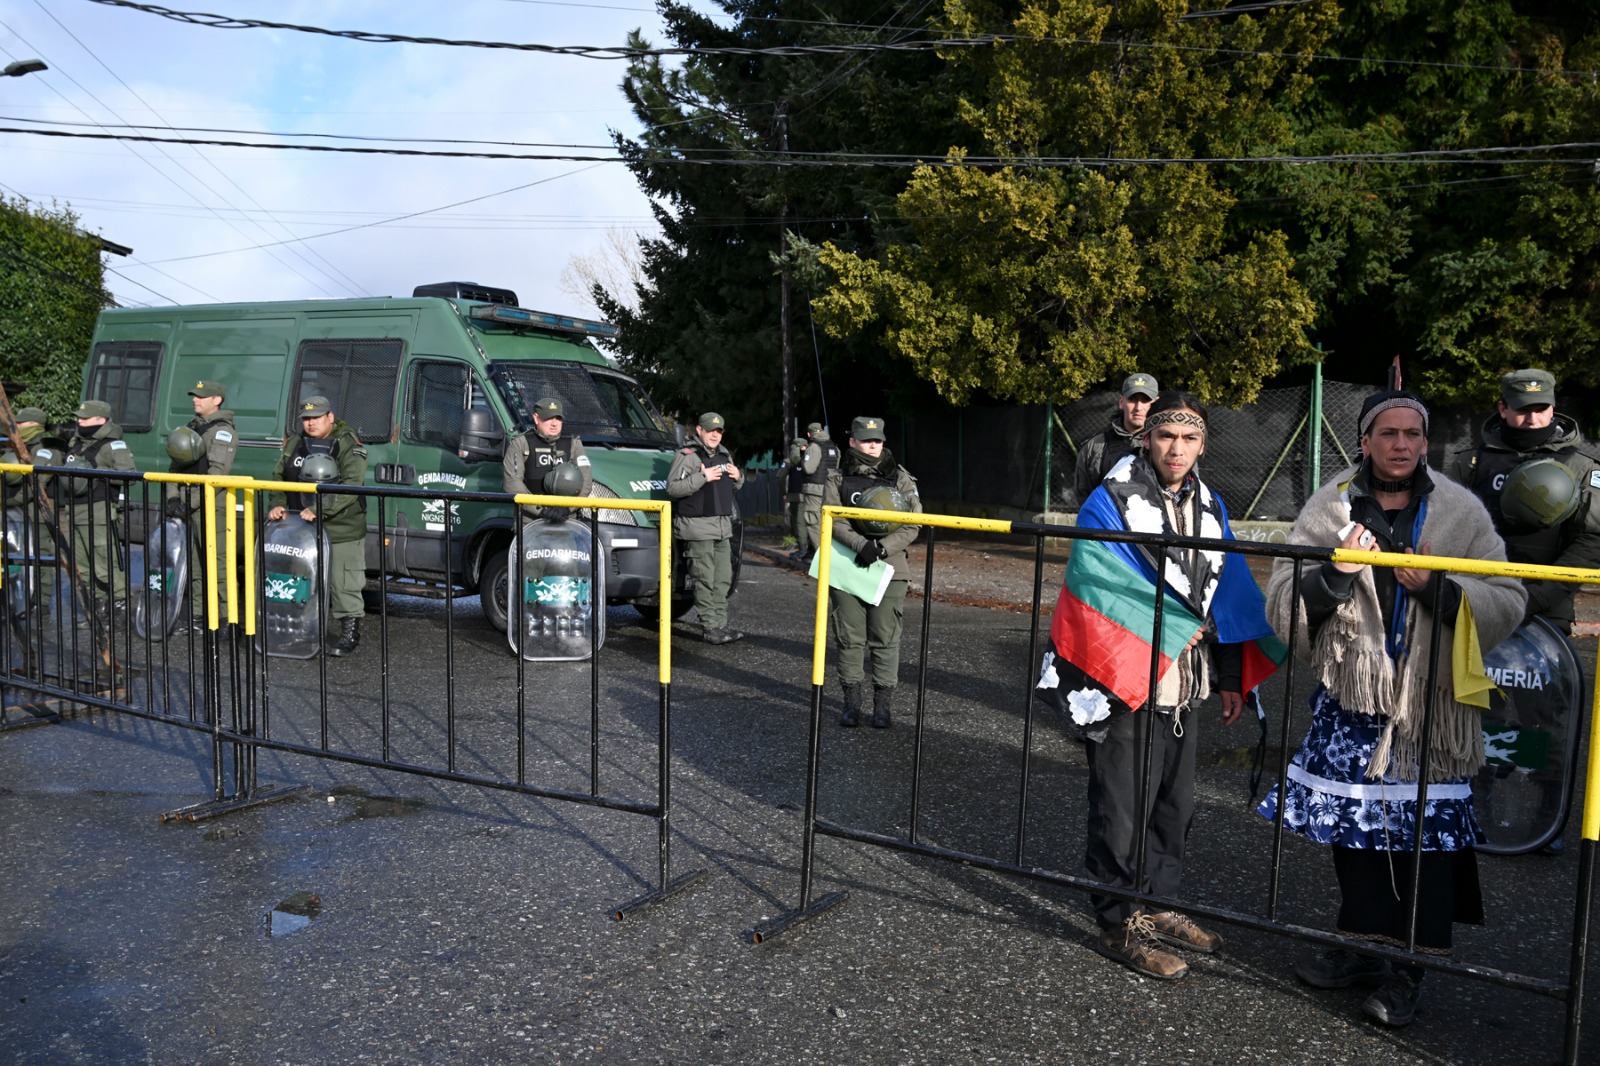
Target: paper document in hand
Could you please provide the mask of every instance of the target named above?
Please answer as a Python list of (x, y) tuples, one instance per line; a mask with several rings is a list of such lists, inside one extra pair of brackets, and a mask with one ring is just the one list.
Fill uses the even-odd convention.
[[(873, 606), (878, 606), (894, 574), (893, 568), (881, 560), (876, 561), (864, 568), (857, 566), (855, 553), (835, 540), (831, 542), (830, 575), (829, 586), (851, 594)], [(816, 553), (812, 559), (809, 575), (814, 578), (818, 577), (820, 565), (820, 553)]]

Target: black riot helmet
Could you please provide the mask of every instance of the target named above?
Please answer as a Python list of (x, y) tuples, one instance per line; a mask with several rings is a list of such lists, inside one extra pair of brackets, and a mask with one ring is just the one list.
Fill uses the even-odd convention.
[(1500, 509), (1508, 524), (1520, 530), (1542, 529), (1557, 525), (1569, 518), (1577, 509), (1581, 500), (1580, 487), (1572, 472), (1562, 463), (1552, 458), (1541, 458), (1522, 463), (1505, 479), (1500, 498)]
[(582, 494), (583, 484), (582, 472), (575, 463), (562, 461), (549, 469), (543, 480), (543, 490), (545, 494), (556, 496), (578, 496)]
[[(852, 506), (875, 510), (902, 512), (909, 510), (909, 503), (904, 494), (892, 486), (880, 484), (871, 487), (862, 492), (852, 502)], [(882, 520), (852, 519), (855, 528), (864, 536), (877, 538), (888, 535), (898, 524)]]

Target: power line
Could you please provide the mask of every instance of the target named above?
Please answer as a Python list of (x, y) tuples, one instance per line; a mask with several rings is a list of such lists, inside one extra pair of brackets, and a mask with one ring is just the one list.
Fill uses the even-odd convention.
[(286, 243), (300, 242), (379, 226), (505, 195), (595, 169), (596, 164), (520, 185), (434, 208), (412, 212), (380, 221), (350, 226), (309, 235), (273, 244), (230, 249), (153, 261), (159, 263), (166, 263), (184, 261), (257, 250)]
[[(1207, 54), (1410, 68), (1469, 70), (1545, 76), (1595, 77), (1596, 70), (1531, 67), (1333, 55), (1321, 53), (1278, 52), (1147, 41), (1044, 37), (1022, 34), (988, 34), (969, 37), (931, 37), (925, 40), (901, 40), (885, 43), (844, 43), (776, 46), (764, 48), (730, 46), (707, 48), (640, 48), (628, 46), (560, 45), (424, 37), (359, 30), (335, 30), (322, 27), (232, 17), (200, 12), (185, 12), (130, 0), (88, 0), (93, 3), (129, 9), (203, 27), (226, 29), (278, 29), (370, 43), (396, 43), (518, 51), (609, 60), (683, 56), (785, 57), (894, 51), (917, 52), (956, 48), (977, 48), (1003, 44), (1047, 44), (1199, 52)], [(867, 29), (896, 29), (887, 25)]]
[[(135, 98), (170, 130), (170, 123), (116, 72), (108, 65), (39, 0), (34, 0), (35, 4), (64, 32)], [(322, 273), (331, 280), (337, 275), (347, 286), (349, 291), (357, 295), (369, 295), (361, 285), (313, 249), (308, 249), (323, 265)], [(196, 151), (194, 155), (207, 165), (256, 207), (262, 207), (251, 194), (203, 153)], [(290, 249), (290, 253), (301, 259), (309, 268), (318, 269), (299, 249)], [(229, 206), (228, 200), (202, 181), (202, 186)], [(316, 281), (294, 268), (292, 264), (286, 264), (310, 284), (317, 285)], [(174, 163), (196, 180), (201, 180), (174, 158)], [(273, 223), (286, 233), (291, 232), (274, 218)], [(256, 221), (256, 226), (265, 234), (267, 228)]]
[[(954, 168), (966, 166), (1040, 168), (1117, 168), (1121, 167), (1270, 164), (1449, 163), (1460, 165), (1505, 165), (1558, 164), (1593, 165), (1600, 142), (1573, 142), (1520, 146), (1494, 146), (1394, 152), (1269, 156), (1215, 157), (991, 156), (899, 153), (764, 152), (760, 155), (738, 156), (730, 149), (722, 156), (690, 156), (681, 151), (633, 157), (580, 155), (565, 153), (519, 153), (267, 143), (196, 138), (161, 138), (145, 135), (28, 129), (0, 126), (0, 132), (61, 138), (122, 141), (352, 154), (532, 161), (675, 164), (692, 166), (797, 167), (919, 167)], [(1580, 157), (1511, 158), (1553, 151), (1577, 151), (1587, 149), (1592, 151)]]

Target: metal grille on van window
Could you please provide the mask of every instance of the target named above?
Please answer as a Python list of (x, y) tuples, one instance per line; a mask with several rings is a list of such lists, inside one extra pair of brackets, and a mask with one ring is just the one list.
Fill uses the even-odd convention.
[[(599, 508), (597, 517), (599, 522), (626, 525), (638, 525), (640, 512), (629, 510), (606, 508)], [(620, 495), (599, 481), (593, 481), (590, 497), (617, 499)]]
[(364, 340), (311, 340), (302, 343), (299, 355), (299, 382), (295, 405), (312, 396), (321, 395), (328, 398), (337, 416), (354, 427), (360, 440), (371, 443), (390, 440), (392, 432), (392, 409), (403, 351), (403, 342), (397, 338)]

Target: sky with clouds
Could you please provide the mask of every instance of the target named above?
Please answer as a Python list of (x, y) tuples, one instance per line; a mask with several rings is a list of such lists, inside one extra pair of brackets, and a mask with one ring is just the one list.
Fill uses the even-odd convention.
[[(64, 139), (0, 132), (0, 193), (71, 207), (85, 230), (134, 249), (132, 257), (107, 256), (107, 285), (120, 304), (145, 305), (409, 294), (418, 283), (465, 280), (514, 289), (524, 306), (591, 317), (593, 304), (564, 290), (559, 279), (573, 254), (595, 255), (607, 244), (607, 230), (653, 233), (649, 203), (621, 163), (416, 158)], [(80, 0), (0, 0), (0, 65), (37, 56), (50, 70), (0, 80), (0, 125), (117, 124), (373, 136), (462, 138), (594, 146), (574, 153), (611, 155), (610, 132), (639, 130), (619, 88), (625, 62), (483, 49), (351, 41), (287, 30), (210, 28)], [(666, 43), (650, 0), (464, 0), (452, 3), (397, 3), (378, 0), (209, 0), (195, 4), (166, 0), (165, 7), (241, 18), (404, 35), (562, 45), (622, 45), (634, 27), (656, 44)], [(211, 136), (142, 129), (154, 137)]]

